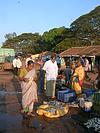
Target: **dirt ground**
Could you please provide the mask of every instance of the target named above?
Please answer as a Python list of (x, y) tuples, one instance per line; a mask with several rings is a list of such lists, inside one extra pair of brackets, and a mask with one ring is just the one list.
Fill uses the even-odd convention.
[[(79, 108), (74, 108), (70, 107), (68, 114), (60, 118), (53, 119), (49, 119), (43, 116), (39, 117), (36, 113), (34, 118), (25, 119), (20, 113), (21, 103), (21, 90), (20, 83), (17, 77), (14, 76), (12, 72), (8, 71), (0, 71), (0, 133), (40, 133), (38, 132), (45, 133), (74, 133), (84, 133), (88, 132), (82, 125), (82, 124), (89, 116), (89, 114), (85, 114), (80, 111)], [(41, 105), (45, 98), (44, 94), (39, 91), (38, 90), (39, 101), (35, 106), (35, 111), (39, 105)], [(92, 82), (91, 82), (86, 81), (84, 85), (85, 86), (92, 87)], [(94, 78), (95, 80), (95, 74), (93, 75), (90, 74), (91, 78)], [(90, 80), (92, 81), (92, 79)]]

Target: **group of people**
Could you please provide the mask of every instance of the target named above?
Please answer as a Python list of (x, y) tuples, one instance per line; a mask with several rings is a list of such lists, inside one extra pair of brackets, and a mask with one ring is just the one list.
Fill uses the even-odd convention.
[[(12, 64), (13, 64), (13, 69), (14, 75), (17, 75), (18, 76), (21, 68), (22, 68), (23, 65), (21, 60), (21, 56), (17, 55), (15, 55), (15, 57)], [(25, 66), (27, 66), (28, 61), (31, 60), (32, 60), (31, 54), (28, 54), (28, 58), (27, 56), (25, 63)]]
[[(34, 116), (33, 111), (33, 109), (34, 103), (38, 101), (37, 90), (37, 85), (36, 81), (37, 79), (37, 75), (36, 71), (34, 67), (34, 63), (30, 55), (26, 60), (25, 67), (22, 67), (22, 64), (18, 56), (16, 56), (15, 60), (13, 60), (14, 71), (19, 77), (20, 82), (21, 80), (22, 96), (22, 107), (21, 112), (24, 113), (25, 113), (30, 116)], [(56, 85), (56, 81), (59, 76), (58, 73), (59, 69), (60, 69), (57, 64), (56, 59), (56, 55), (54, 52), (51, 56), (51, 58), (44, 63), (39, 60), (40, 68), (43, 72), (44, 71), (46, 78), (46, 96), (48, 99), (52, 99), (52, 100), (56, 98), (55, 95)], [(83, 65), (82, 67), (82, 61), (80, 57), (78, 60), (70, 65), (71, 67), (71, 76), (70, 83), (71, 89), (75, 90), (77, 95), (81, 94), (82, 92), (82, 87), (85, 77), (85, 70)], [(66, 79), (66, 83), (68, 81), (67, 77)], [(20, 68), (20, 72), (19, 70)]]
[(74, 90), (75, 90), (75, 91), (77, 95), (82, 93), (82, 88), (85, 77), (85, 72), (84, 67), (83, 67), (81, 62), (81, 58), (78, 58), (77, 60), (73, 62), (69, 62), (68, 66), (66, 66), (66, 68), (63, 72), (58, 75), (58, 80), (60, 75), (61, 81), (62, 81), (64, 85), (63, 84), (64, 88), (66, 87)]
[[(34, 63), (30, 55), (28, 57), (25, 62), (25, 67), (22, 67), (22, 63), (19, 56), (16, 55), (14, 60), (13, 61), (14, 74), (18, 76), (20, 81), (21, 81), (22, 95), (22, 106), (21, 113), (25, 113), (29, 116), (34, 116), (33, 111), (33, 109), (34, 103), (38, 101), (37, 90), (37, 86), (36, 82), (37, 78), (37, 75), (36, 71), (34, 67)], [(44, 67), (39, 67), (44, 71), (46, 72), (46, 80), (47, 78), (46, 85), (46, 96), (49, 98), (53, 99), (55, 98), (55, 94), (56, 80), (58, 73), (58, 68), (56, 60), (56, 55), (54, 52), (51, 56), (51, 59), (45, 62), (43, 66), (43, 63), (42, 66)], [(40, 64), (40, 66), (42, 65), (41, 64), (40, 59), (38, 63)]]

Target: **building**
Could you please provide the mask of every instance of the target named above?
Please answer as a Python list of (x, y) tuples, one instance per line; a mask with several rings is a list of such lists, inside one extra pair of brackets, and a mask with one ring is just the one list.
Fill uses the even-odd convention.
[(67, 59), (71, 59), (72, 60), (77, 58), (78, 57), (82, 56), (83, 58), (86, 57), (88, 58), (91, 63), (91, 59), (92, 57), (95, 61), (96, 65), (100, 66), (100, 45), (95, 45), (97, 46), (91, 46), (77, 47), (73, 47), (64, 51), (61, 53), (60, 54), (61, 57), (65, 59), (66, 62)]

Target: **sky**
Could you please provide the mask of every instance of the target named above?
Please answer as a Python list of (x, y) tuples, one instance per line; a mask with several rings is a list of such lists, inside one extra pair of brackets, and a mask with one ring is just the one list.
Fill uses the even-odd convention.
[(49, 31), (50, 29), (57, 28), (64, 26), (67, 28), (69, 28), (71, 23), (79, 17), (83, 15), (88, 13), (96, 7), (100, 5), (100, 0), (0, 0), (0, 46), (5, 40), (4, 36), (6, 35), (6, 34), (15, 32), (18, 36), (19, 35), (23, 33), (32, 33), (39, 32), (37, 33), (42, 34), (46, 31)]

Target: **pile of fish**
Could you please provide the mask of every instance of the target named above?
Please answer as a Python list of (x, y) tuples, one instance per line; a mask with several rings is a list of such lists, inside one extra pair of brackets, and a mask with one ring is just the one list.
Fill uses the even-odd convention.
[(59, 107), (59, 108), (64, 106), (65, 104), (65, 103), (54, 100), (55, 101), (52, 101), (48, 102), (48, 105), (55, 107)]
[(52, 113), (53, 115), (56, 114), (56, 108), (52, 108), (54, 107), (50, 108), (46, 108), (45, 111)]
[(56, 101), (52, 101), (48, 102), (48, 105), (51, 106), (45, 109), (47, 112), (51, 112), (52, 114), (56, 114), (56, 111), (57, 109), (64, 110), (65, 104), (61, 102), (59, 102), (55, 100)]
[(63, 116), (68, 113), (69, 108), (68, 105), (64, 104), (66, 103), (59, 102), (55, 100), (56, 101), (44, 102), (43, 101), (43, 105), (40, 105), (37, 110), (37, 114), (39, 115), (43, 115), (50, 118), (57, 118)]
[(99, 133), (100, 133), (100, 118), (94, 118), (90, 119), (85, 123), (83, 124), (88, 128), (94, 128), (95, 131)]

